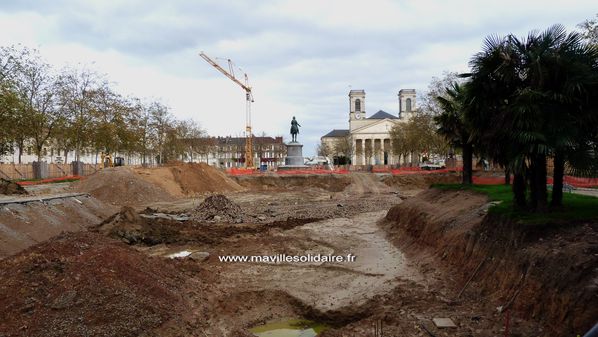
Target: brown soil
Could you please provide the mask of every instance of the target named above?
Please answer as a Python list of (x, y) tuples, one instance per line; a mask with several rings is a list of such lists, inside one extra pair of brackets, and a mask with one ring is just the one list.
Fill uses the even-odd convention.
[(74, 184), (74, 189), (79, 192), (89, 193), (96, 198), (106, 203), (114, 205), (138, 205), (160, 201), (167, 201), (175, 199), (166, 190), (143, 179), (128, 167), (116, 167), (114, 168), (107, 168), (99, 171)]
[(14, 182), (0, 178), (0, 194), (8, 195), (19, 194), (27, 194), (27, 191), (21, 186)]
[(333, 192), (338, 192), (342, 191), (351, 184), (351, 176), (347, 175), (330, 174), (314, 175), (282, 175), (270, 174), (272, 175), (246, 176), (236, 176), (232, 177), (238, 184), (251, 190), (278, 191), (301, 190), (307, 188), (318, 188)]
[[(454, 278), (454, 289), (461, 289), (470, 277), (473, 281), (466, 289), (464, 296), (474, 300), (484, 299), (492, 306), (512, 310), (514, 315), (522, 319), (539, 321), (550, 330), (550, 335), (582, 334), (593, 325), (598, 314), (598, 309), (595, 305), (596, 287), (595, 281), (598, 277), (598, 222), (570, 224), (563, 227), (527, 226), (485, 215), (489, 206), (484, 196), (466, 191), (442, 191), (431, 189), (392, 208), (387, 215), (387, 230), (398, 245), (428, 268), (438, 267), (438, 261), (445, 261), (445, 268)], [(425, 258), (430, 253), (433, 259)]]
[(389, 175), (382, 178), (382, 181), (389, 186), (413, 189), (423, 189), (428, 187), (433, 184), (459, 183), (461, 181), (461, 177), (459, 173), (431, 173), (429, 174), (415, 174), (393, 175)]
[(235, 221), (237, 218), (241, 223), (242, 211), (240, 206), (230, 200), (222, 194), (217, 194), (206, 198), (193, 212), (193, 218), (199, 220), (215, 220), (227, 222)]
[(150, 258), (127, 247), (97, 234), (87, 233), (76, 233), (63, 235), (24, 251), (14, 257), (0, 261), (0, 336), (57, 336), (150, 336), (150, 332), (160, 327), (175, 317), (180, 316), (184, 303), (180, 295), (179, 274), (172, 266), (161, 259)]
[[(240, 177), (245, 187), (263, 182), (266, 188), (205, 198), (179, 198), (170, 202), (153, 203), (143, 211), (128, 206), (91, 229), (92, 233), (71, 234), (53, 239), (0, 262), (0, 336), (83, 336), (251, 336), (247, 328), (273, 319), (303, 317), (329, 323), (334, 327), (320, 336), (374, 336), (374, 324), (384, 324), (384, 336), (428, 336), (423, 327), (438, 337), (503, 336), (505, 315), (495, 309), (500, 305), (511, 310), (510, 336), (546, 336), (582, 334), (596, 311), (588, 301), (595, 298), (597, 243), (595, 224), (575, 224), (565, 228), (518, 228), (513, 225), (493, 222), (485, 216), (489, 205), (484, 196), (467, 192), (440, 192), (432, 189), (410, 199), (404, 191), (416, 191), (418, 186), (401, 185), (400, 179), (363, 173), (340, 176), (287, 177)], [(227, 263), (218, 259), (223, 256), (303, 255), (308, 254), (357, 255), (355, 262), (325, 263)], [(242, 223), (192, 217), (202, 200), (205, 213), (241, 214)], [(458, 326), (453, 329), (436, 329), (430, 321), (435, 317), (450, 317)], [(430, 183), (459, 177), (427, 175), (421, 179)], [(170, 258), (172, 253), (193, 252), (188, 258)], [(461, 296), (457, 295), (472, 274), (472, 281)]]
[(7, 204), (0, 207), (0, 259), (18, 252), (37, 243), (42, 242), (65, 231), (69, 232), (85, 230), (89, 226), (98, 224), (118, 209), (105, 204), (90, 196), (77, 196), (50, 200), (44, 202), (34, 201), (21, 204), (15, 203)]
[(234, 192), (244, 189), (238, 184), (219, 170), (204, 163), (185, 163), (170, 166), (155, 168), (137, 168), (133, 170), (147, 181), (160, 187), (167, 191), (172, 195), (179, 197), (186, 196), (192, 196), (200, 194), (211, 193)]

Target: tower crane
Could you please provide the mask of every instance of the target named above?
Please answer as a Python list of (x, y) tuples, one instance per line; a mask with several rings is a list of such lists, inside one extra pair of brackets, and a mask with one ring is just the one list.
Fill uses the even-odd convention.
[(244, 83), (235, 76), (233, 62), (229, 59), (227, 59), (228, 65), (228, 71), (223, 68), (203, 52), (200, 52), (200, 56), (211, 65), (242, 88), (246, 94), (246, 121), (245, 140), (246, 138), (245, 147), (245, 167), (250, 168), (254, 167), (253, 154), (253, 145), (251, 121), (251, 104), (253, 101), (252, 90), (248, 83), (248, 75), (244, 72), (243, 77)]

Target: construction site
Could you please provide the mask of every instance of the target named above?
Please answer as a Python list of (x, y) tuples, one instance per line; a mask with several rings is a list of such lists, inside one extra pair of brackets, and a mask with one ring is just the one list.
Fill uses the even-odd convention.
[[(108, 5), (100, 1), (91, 6), (69, 3), (25, 9), (16, 4), (0, 8), (5, 31), (26, 29), (25, 40), (44, 47), (53, 65), (36, 50), (0, 36), (0, 337), (598, 337), (598, 18), (575, 24), (574, 9), (586, 16), (589, 9), (568, 4), (567, 25), (555, 24), (542, 31), (530, 26), (529, 9), (495, 12), (488, 4), (466, 12), (476, 23), (447, 12), (467, 6), (396, 5), (391, 1), (349, 4), (342, 2), (226, 4), (222, 2)], [(199, 47), (244, 58), (256, 82), (229, 59), (206, 55)], [(86, 62), (99, 57), (98, 69), (109, 69), (122, 83), (114, 82)], [(512, 24), (521, 35), (491, 33)], [(483, 41), (481, 50), (470, 50), (472, 41)], [(120, 90), (139, 87), (141, 97)], [(257, 110), (256, 129), (252, 123), (252, 107)], [(427, 24), (451, 18), (435, 27)], [(440, 78), (431, 74), (447, 68)]]
[[(475, 191), (428, 188), (432, 184), (459, 183), (459, 172), (412, 172), (405, 174), (356, 172), (313, 174), (264, 174), (230, 175), (204, 164), (174, 164), (156, 168), (110, 167), (74, 182), (5, 187), (0, 198), (0, 336), (300, 336), (292, 330), (307, 336), (536, 336), (564, 336), (589, 329), (598, 313), (596, 302), (598, 240), (596, 219), (571, 223), (521, 226), (489, 215), (489, 209), (497, 203)], [(222, 256), (281, 256), (355, 256), (344, 261), (277, 262), (267, 261), (225, 261)]]

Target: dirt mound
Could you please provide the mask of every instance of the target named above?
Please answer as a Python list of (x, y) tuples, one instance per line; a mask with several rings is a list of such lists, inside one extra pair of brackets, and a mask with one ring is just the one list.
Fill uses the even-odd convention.
[(19, 194), (27, 194), (27, 192), (23, 187), (16, 183), (9, 180), (6, 180), (2, 178), (0, 178), (0, 194), (8, 195)]
[(3, 205), (0, 209), (0, 258), (16, 253), (38, 243), (46, 240), (64, 231), (71, 232), (84, 230), (88, 227), (102, 222), (103, 219), (117, 211), (114, 207), (105, 204), (90, 196), (82, 195), (65, 198), (59, 198), (51, 200), (30, 202), (20, 204), (14, 203)]
[(565, 335), (572, 331), (583, 333), (593, 325), (598, 314), (598, 307), (594, 306), (598, 271), (598, 222), (584, 223), (572, 223), (562, 226), (525, 225), (496, 215), (488, 215), (487, 209), (490, 205), (485, 196), (468, 191), (445, 191), (430, 189), (392, 208), (386, 216), (388, 223), (383, 225), (397, 244), (416, 259), (433, 255), (437, 261), (432, 268), (446, 268), (458, 287), (465, 290), (465, 284), (471, 282), (463, 295), (475, 299), (483, 298), (496, 307), (513, 310), (520, 318), (538, 320), (551, 331), (548, 335)]
[(62, 235), (44, 243), (28, 249), (15, 256), (0, 261), (0, 336), (127, 336), (150, 335), (165, 323), (179, 316), (184, 307), (177, 274), (172, 265), (162, 259), (148, 257), (108, 238), (87, 232)]
[(433, 184), (441, 184), (458, 183), (461, 181), (461, 177), (459, 173), (434, 173), (430, 174), (410, 174), (386, 176), (382, 180), (387, 186), (417, 189), (427, 188)]
[(332, 174), (304, 175), (280, 175), (238, 176), (232, 177), (242, 186), (255, 190), (282, 191), (293, 190), (302, 190), (308, 188), (318, 188), (332, 192), (342, 192), (352, 181), (351, 177), (347, 175)]
[(243, 188), (238, 184), (227, 176), (222, 172), (215, 168), (203, 163), (186, 163), (188, 164), (178, 165), (171, 168), (173, 174), (176, 182), (180, 185), (183, 192), (188, 195), (221, 192), (233, 192), (242, 190)]
[(207, 197), (194, 211), (193, 218), (197, 220), (213, 220), (227, 222), (241, 222), (243, 216), (241, 207), (224, 196), (225, 195), (218, 194)]
[(186, 163), (176, 165), (153, 168), (137, 168), (133, 171), (138, 174), (145, 180), (160, 187), (175, 196), (181, 197), (186, 196), (209, 193), (234, 192), (244, 190), (241, 186), (217, 169), (206, 164), (202, 163)]
[(89, 193), (96, 198), (104, 202), (114, 205), (132, 205), (132, 206), (161, 201), (170, 201), (174, 199), (172, 195), (162, 188), (143, 179), (139, 175), (134, 173), (131, 169), (124, 167), (118, 167), (114, 168), (107, 168), (99, 171), (74, 184), (74, 189), (79, 192)]

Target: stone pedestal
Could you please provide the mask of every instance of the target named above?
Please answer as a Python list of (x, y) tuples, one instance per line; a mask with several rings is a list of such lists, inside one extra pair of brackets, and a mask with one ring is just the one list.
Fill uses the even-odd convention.
[(286, 145), (287, 149), (287, 155), (285, 158), (285, 165), (278, 168), (281, 169), (287, 169), (304, 168), (308, 168), (304, 163), (304, 158), (302, 154), (302, 150), (303, 144), (296, 142), (291, 142)]

